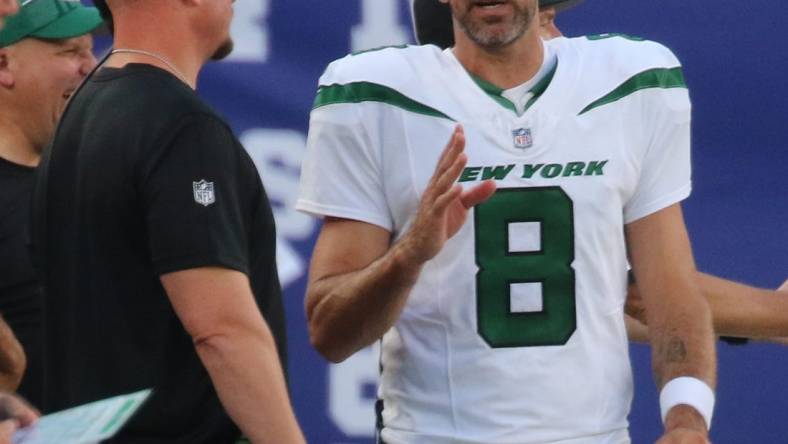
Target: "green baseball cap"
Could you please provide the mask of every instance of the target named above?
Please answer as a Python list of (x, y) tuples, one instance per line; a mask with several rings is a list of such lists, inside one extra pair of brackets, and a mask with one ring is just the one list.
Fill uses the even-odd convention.
[(66, 39), (80, 36), (88, 33), (99, 27), (104, 22), (96, 8), (83, 6), (79, 0), (19, 0), (20, 8), (18, 13), (7, 18), (4, 26), (0, 31), (0, 47), (8, 46), (25, 38), (32, 37), (47, 39)]

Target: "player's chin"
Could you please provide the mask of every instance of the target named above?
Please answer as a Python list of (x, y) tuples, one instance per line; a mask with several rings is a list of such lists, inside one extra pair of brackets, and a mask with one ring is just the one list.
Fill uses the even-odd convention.
[(501, 48), (508, 46), (515, 41), (517, 37), (516, 33), (511, 32), (509, 29), (499, 29), (489, 28), (477, 34), (474, 39), (480, 46), (490, 49)]
[(214, 52), (210, 58), (211, 60), (216, 61), (222, 60), (229, 56), (232, 52), (234, 48), (234, 43), (232, 38), (227, 38)]

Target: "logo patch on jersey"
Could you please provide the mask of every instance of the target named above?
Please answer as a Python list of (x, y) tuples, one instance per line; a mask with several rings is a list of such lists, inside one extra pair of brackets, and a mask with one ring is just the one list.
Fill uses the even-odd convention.
[(195, 202), (202, 205), (207, 207), (215, 202), (214, 184), (213, 182), (209, 182), (204, 179), (198, 182), (193, 182), (193, 188), (194, 198)]
[(529, 148), (533, 146), (533, 140), (531, 130), (527, 128), (520, 128), (512, 131), (513, 140), (515, 148), (521, 149), (525, 149)]

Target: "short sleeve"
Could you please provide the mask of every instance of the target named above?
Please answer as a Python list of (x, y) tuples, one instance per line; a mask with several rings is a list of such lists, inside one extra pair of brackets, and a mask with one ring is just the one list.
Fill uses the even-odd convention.
[(250, 201), (244, 197), (250, 192), (243, 185), (244, 169), (240, 146), (228, 127), (214, 116), (199, 114), (187, 117), (163, 146), (154, 148), (150, 161), (141, 175), (142, 204), (145, 210), (150, 252), (155, 270), (159, 274), (206, 266), (218, 266), (237, 270), (248, 274), (248, 240), (246, 224)]
[(691, 191), (691, 167), (690, 162), (691, 126), (691, 107), (687, 88), (650, 89), (643, 92), (643, 135), (646, 147), (640, 165), (640, 175), (635, 191), (624, 207), (624, 217), (625, 223), (633, 222), (683, 200), (689, 196)]
[(297, 204), (298, 210), (321, 217), (329, 216), (363, 221), (392, 231), (394, 225), (387, 203), (384, 189), (380, 145), (374, 141), (379, 139), (379, 135), (371, 135), (365, 127), (361, 117), (361, 104), (338, 104), (316, 108), (311, 114), (306, 156), (302, 165), (300, 195)]

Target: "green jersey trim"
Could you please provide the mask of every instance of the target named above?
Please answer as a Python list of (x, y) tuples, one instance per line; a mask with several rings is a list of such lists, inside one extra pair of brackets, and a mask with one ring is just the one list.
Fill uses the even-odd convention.
[(334, 104), (346, 103), (379, 102), (388, 104), (410, 112), (450, 120), (454, 120), (442, 112), (414, 100), (389, 87), (369, 82), (355, 82), (347, 84), (336, 84), (319, 87), (312, 109)]
[(618, 37), (633, 41), (646, 41), (646, 39), (638, 36), (634, 36), (621, 33), (604, 33), (602, 34), (594, 34), (585, 36), (587, 40), (594, 41), (601, 40)]
[(617, 101), (634, 93), (643, 89), (658, 88), (666, 89), (675, 88), (686, 88), (687, 86), (680, 66), (675, 68), (657, 68), (644, 71), (633, 76), (609, 93), (593, 102), (584, 108), (578, 115), (581, 115), (594, 109)]
[[(516, 106), (508, 99), (501, 95), (505, 90), (481, 78), (469, 73), (471, 77), (478, 86), (495, 101), (505, 108), (517, 114)], [(558, 65), (557, 60), (552, 69), (538, 82), (528, 91), (533, 95), (524, 108), (524, 113), (539, 99), (549, 86), (553, 79)]]

